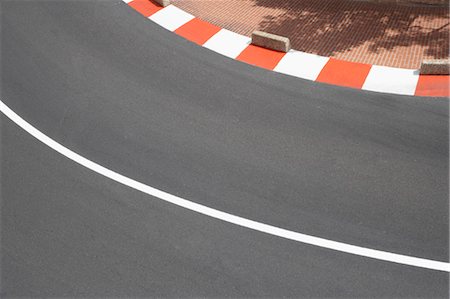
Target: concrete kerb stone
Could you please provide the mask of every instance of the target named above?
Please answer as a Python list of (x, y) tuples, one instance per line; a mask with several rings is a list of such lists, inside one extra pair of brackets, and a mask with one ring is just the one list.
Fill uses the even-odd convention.
[(252, 39), (251, 44), (269, 49), (282, 52), (288, 52), (291, 48), (291, 46), (289, 38), (269, 33), (260, 31), (254, 31), (252, 34)]
[(164, 7), (165, 7), (171, 4), (170, 0), (152, 0), (154, 1), (160, 5)]
[(436, 60), (426, 60), (422, 61), (420, 69), (420, 74), (425, 75), (449, 75), (450, 73), (450, 59), (438, 59)]

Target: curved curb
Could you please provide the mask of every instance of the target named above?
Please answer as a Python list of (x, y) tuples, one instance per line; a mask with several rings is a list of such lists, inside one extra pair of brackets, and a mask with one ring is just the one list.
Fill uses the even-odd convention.
[(386, 93), (415, 96), (450, 97), (450, 76), (420, 75), (418, 70), (397, 68), (344, 61), (329, 57), (325, 57), (294, 50), (284, 53), (263, 48), (250, 44), (250, 38), (216, 26), (197, 18), (173, 5), (162, 7), (148, 0), (122, 0), (142, 15), (168, 30), (173, 32), (197, 44), (230, 58), (270, 70), (308, 80), (363, 90)]

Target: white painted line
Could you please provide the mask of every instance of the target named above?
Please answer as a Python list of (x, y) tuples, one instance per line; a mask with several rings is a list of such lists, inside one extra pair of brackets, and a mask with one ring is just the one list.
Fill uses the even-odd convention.
[(388, 93), (408, 95), (414, 95), (419, 78), (419, 74), (418, 70), (396, 68), (381, 66), (373, 65), (363, 85), (362, 89), (372, 91)]
[(251, 42), (251, 38), (246, 36), (235, 33), (225, 29), (222, 29), (209, 39), (203, 46), (218, 53), (231, 58), (236, 58)]
[(174, 31), (194, 18), (194, 16), (178, 8), (173, 5), (169, 5), (150, 16), (149, 19), (153, 21), (170, 31)]
[(356, 246), (300, 233), (258, 222), (224, 212), (199, 204), (184, 199), (149, 186), (119, 174), (96, 163), (83, 157), (58, 143), (38, 130), (19, 116), (0, 100), (0, 111), (20, 127), (40, 141), (59, 153), (81, 165), (97, 173), (129, 187), (178, 206), (218, 219), (247, 228), (291, 240), (333, 250), (395, 263), (440, 271), (450, 272), (450, 263), (409, 256)]
[(280, 61), (274, 70), (278, 72), (302, 78), (315, 81), (321, 71), (327, 62), (328, 62), (329, 58), (307, 53), (302, 52), (294, 50), (290, 50)]
[(133, 1), (134, 0), (121, 0), (124, 2), (128, 4), (129, 3)]

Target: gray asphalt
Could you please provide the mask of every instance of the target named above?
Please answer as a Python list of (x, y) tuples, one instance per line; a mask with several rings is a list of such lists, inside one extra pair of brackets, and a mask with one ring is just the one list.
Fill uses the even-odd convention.
[[(161, 28), (137, 14), (120, 1), (1, 1), (1, 98), (10, 108), (49, 136), (80, 154), (122, 174), (173, 194), (237, 215), (300, 232), (366, 247), (442, 261), (449, 260), (448, 100), (377, 94), (309, 82), (256, 68), (231, 60), (199, 47)], [(293, 242), (242, 228), (187, 211), (115, 183), (75, 164), (39, 142), (2, 116), (1, 121), (1, 253), (1, 297), (99, 297), (103, 296), (224, 297), (448, 297), (450, 276), (446, 273), (373, 260)]]

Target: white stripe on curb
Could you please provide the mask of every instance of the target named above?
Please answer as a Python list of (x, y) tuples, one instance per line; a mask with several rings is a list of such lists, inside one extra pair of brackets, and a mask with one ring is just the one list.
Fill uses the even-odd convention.
[(178, 8), (173, 5), (169, 5), (150, 16), (149, 19), (170, 31), (174, 31), (194, 18), (194, 16)]
[(414, 95), (419, 78), (419, 73), (417, 70), (396, 68), (374, 65), (373, 65), (363, 85), (362, 89), (371, 91), (384, 92), (396, 94)]
[(450, 263), (409, 256), (347, 244), (304, 234), (288, 230), (240, 217), (195, 203), (149, 186), (119, 174), (96, 163), (83, 157), (58, 143), (38, 130), (19, 116), (0, 100), (0, 111), (20, 127), (40, 141), (61, 154), (79, 164), (97, 173), (129, 187), (178, 206), (230, 223), (272, 235), (299, 242), (333, 250), (395, 263), (440, 271), (450, 272)]
[(211, 50), (228, 57), (232, 58), (236, 58), (243, 50), (249, 46), (251, 42), (251, 38), (246, 36), (235, 33), (225, 29), (222, 29), (209, 39), (203, 46)]
[(274, 71), (302, 78), (313, 81), (316, 80), (319, 74), (327, 62), (328, 62), (329, 58), (312, 54), (307, 53), (294, 50), (290, 50), (281, 60), (275, 68)]

